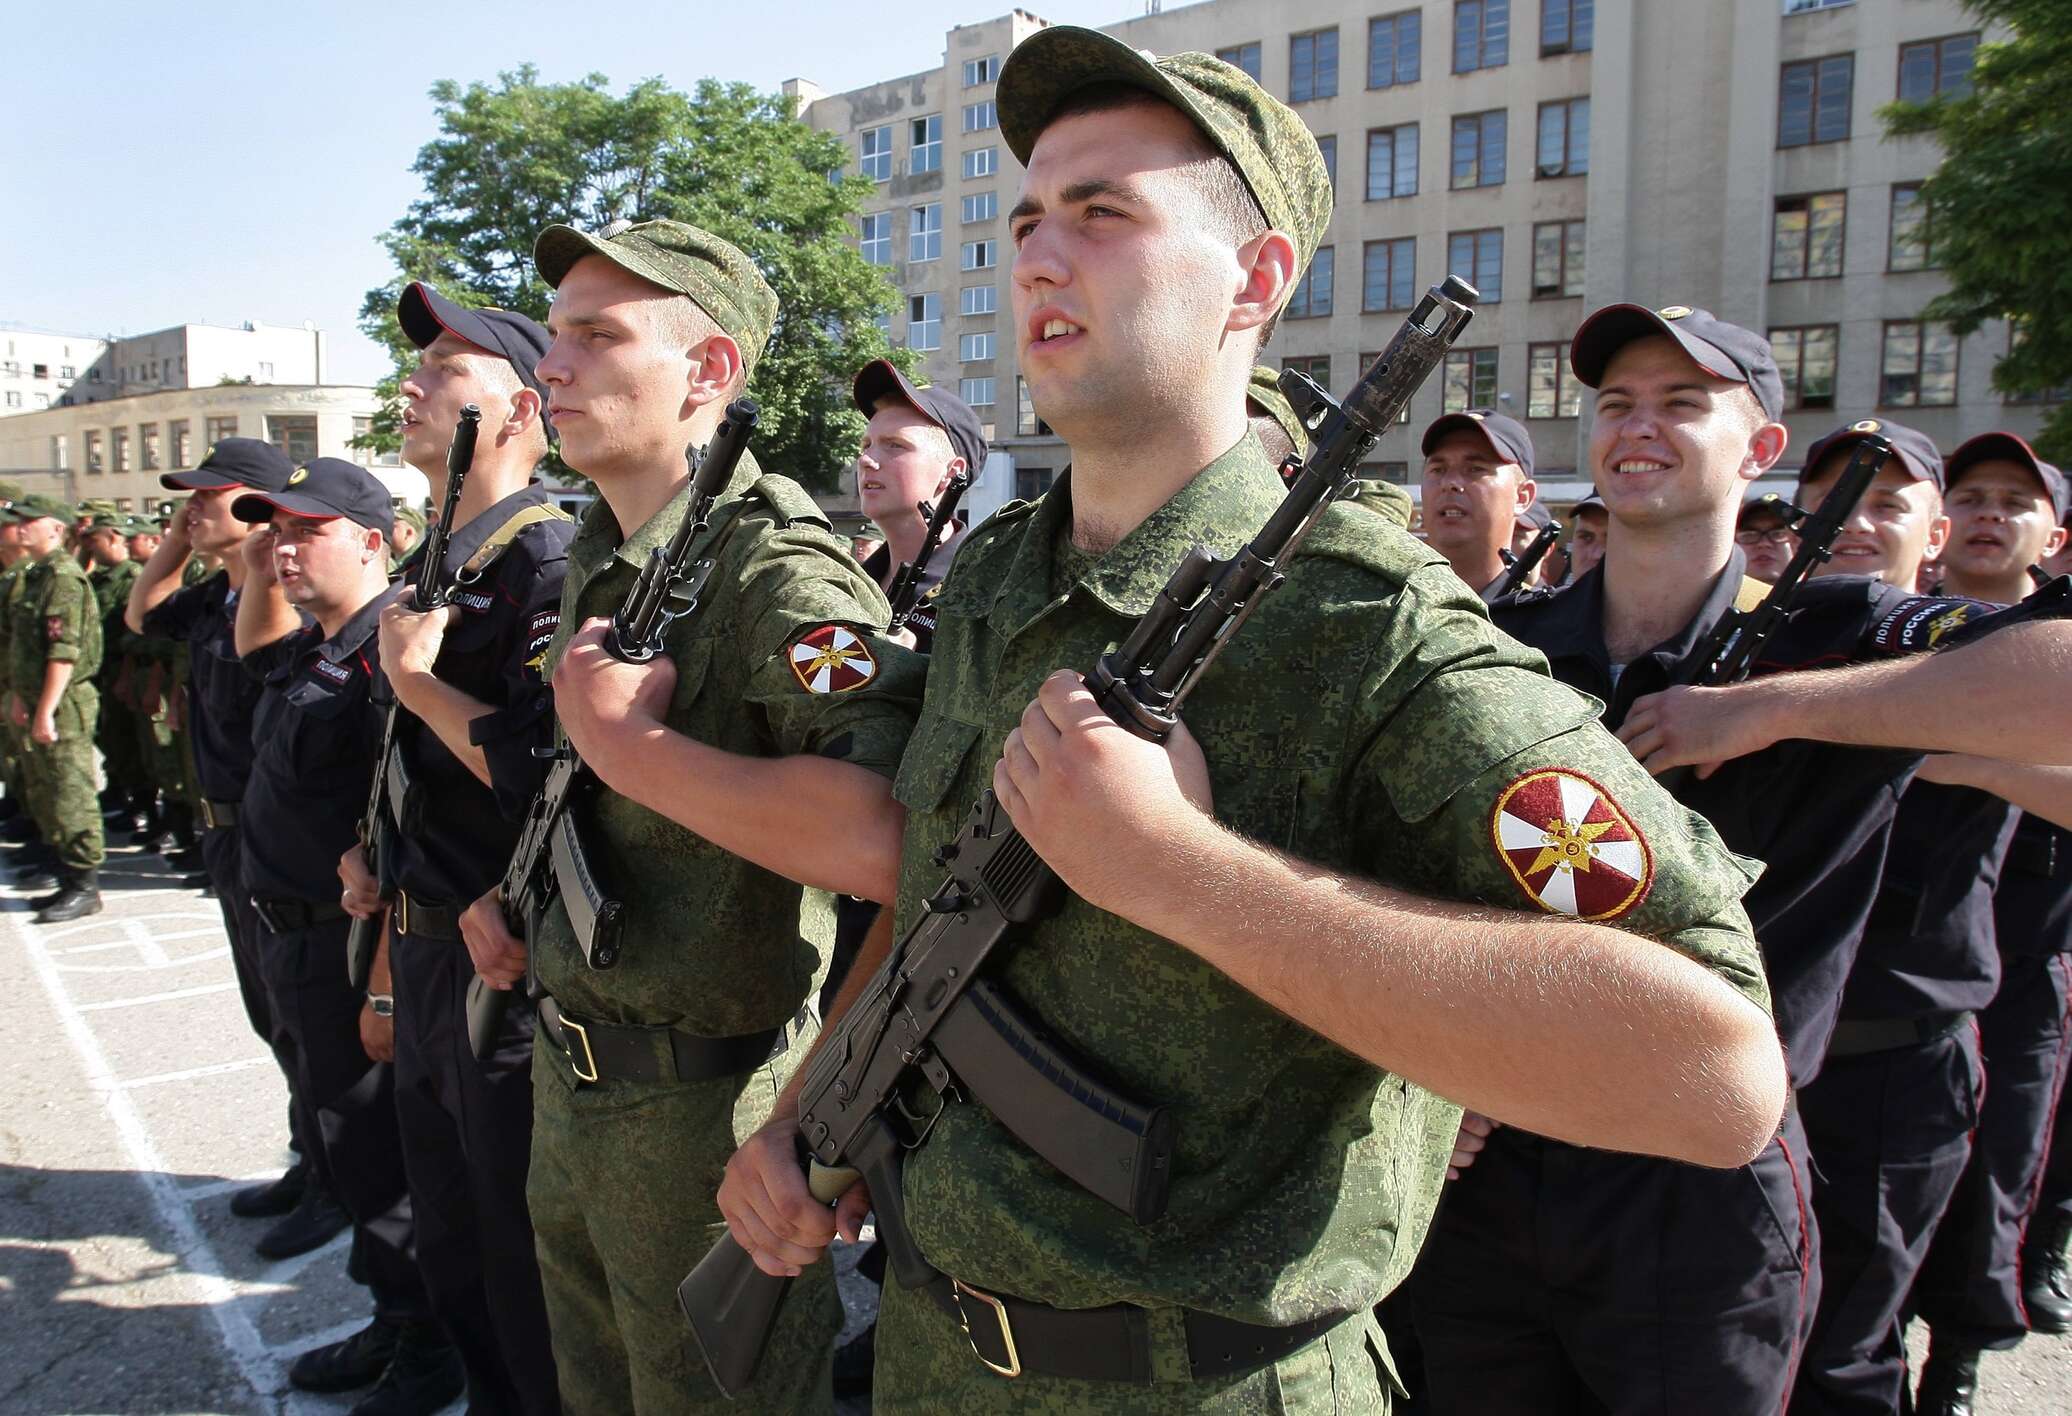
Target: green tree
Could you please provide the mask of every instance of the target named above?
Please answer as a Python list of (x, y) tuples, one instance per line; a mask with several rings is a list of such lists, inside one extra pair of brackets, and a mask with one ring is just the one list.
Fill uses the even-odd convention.
[[(1935, 256), (1951, 286), (1924, 309), (1925, 318), (1949, 321), (1961, 336), (1992, 320), (2007, 320), (2019, 335), (1994, 368), (1994, 386), (2008, 397), (2060, 397), (2072, 382), (2072, 254), (2065, 234), (2072, 229), (2072, 183), (2066, 182), (2067, 154), (2072, 152), (2072, 20), (2066, 0), (1966, 0), (1968, 10), (2004, 36), (1977, 49), (1969, 93), (1955, 93), (1926, 102), (1891, 104), (1882, 113), (1889, 135), (1933, 135), (1942, 145), (1945, 159), (1920, 190)], [(2072, 456), (2072, 405), (2060, 400), (2047, 419), (2038, 443), (2041, 454), (2060, 463)]]
[(421, 149), (414, 165), (427, 193), (380, 238), (396, 263), (396, 279), (367, 293), (360, 328), (392, 351), (399, 371), (380, 385), (388, 410), (358, 445), (382, 451), (398, 446), (393, 406), (400, 378), (416, 358), (393, 318), (402, 286), (423, 279), (463, 305), (495, 305), (544, 319), (551, 294), (531, 265), (535, 234), (558, 221), (595, 230), (616, 219), (674, 218), (698, 225), (735, 243), (755, 260), (781, 301), (780, 317), (748, 389), (764, 409), (757, 440), (758, 460), (819, 490), (833, 490), (860, 437), (863, 420), (849, 403), (848, 388), (857, 367), (890, 353), (911, 369), (911, 355), (890, 350), (876, 320), (892, 309), (896, 293), (880, 270), (865, 263), (852, 245), (854, 218), (873, 185), (859, 176), (829, 180), (845, 161), (845, 145), (797, 120), (785, 97), (705, 79), (689, 95), (650, 78), (615, 96), (603, 74), (547, 85), (530, 65), (499, 75), (496, 84), (441, 82), (432, 88), (441, 133)]

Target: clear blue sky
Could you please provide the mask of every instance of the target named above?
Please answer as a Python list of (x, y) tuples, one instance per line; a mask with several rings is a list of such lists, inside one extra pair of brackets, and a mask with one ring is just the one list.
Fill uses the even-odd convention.
[[(0, 320), (83, 334), (136, 333), (182, 323), (313, 322), (329, 334), (332, 382), (370, 382), (386, 368), (384, 355), (354, 327), (363, 293), (389, 277), (377, 237), (420, 192), (409, 164), (436, 129), (427, 91), (437, 79), (485, 80), (530, 60), (550, 82), (601, 71), (619, 88), (652, 74), (682, 88), (707, 75), (771, 88), (796, 75), (833, 92), (939, 65), (947, 29), (1008, 13), (1013, 0), (906, 0), (890, 5), (629, 0), (606, 4), (424, 0), (406, 6), (389, 0), (78, 4), (47, 0), (10, 7), (8, 108), (12, 128), (0, 170)], [(1143, 12), (1142, 0), (1025, 0), (1022, 6), (1058, 23), (1105, 24)]]

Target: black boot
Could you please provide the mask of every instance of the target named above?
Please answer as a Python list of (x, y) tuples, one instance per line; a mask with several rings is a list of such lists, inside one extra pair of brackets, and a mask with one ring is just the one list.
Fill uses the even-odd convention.
[(432, 1416), (460, 1396), (466, 1388), (465, 1371), (459, 1354), (442, 1329), (432, 1321), (417, 1321), (404, 1324), (392, 1359), (376, 1387), (351, 1409), (350, 1416)]
[(10, 882), (13, 888), (27, 890), (54, 890), (61, 884), (57, 869), (57, 853), (39, 839), (27, 846), (14, 866)]
[(36, 923), (63, 922), (99, 913), (104, 905), (98, 888), (97, 869), (63, 869), (58, 893), (41, 906), (35, 918)]
[(1929, 1358), (1923, 1369), (1914, 1408), (1918, 1416), (1973, 1416), (1979, 1383), (1980, 1350), (1974, 1347), (1950, 1346), (1932, 1342)]
[(2040, 1219), (2029, 1231), (2022, 1255), (2023, 1299), (2032, 1332), (2056, 1335), (2072, 1332), (2072, 1263), (2068, 1263), (2067, 1244), (2072, 1237), (2072, 1220), (2061, 1213), (2053, 1213)]
[(299, 1204), (308, 1186), (309, 1170), (307, 1161), (299, 1161), (275, 1180), (241, 1189), (232, 1195), (228, 1206), (234, 1215), (250, 1218), (283, 1216), (293, 1211)]
[(290, 1213), (258, 1240), (255, 1249), (260, 1256), (273, 1260), (283, 1260), (315, 1249), (326, 1243), (350, 1224), (350, 1217), (320, 1185), (313, 1182), (307, 1185), (300, 1200)]
[(289, 1381), (298, 1389), (319, 1392), (341, 1392), (368, 1386), (381, 1378), (395, 1355), (402, 1324), (377, 1316), (364, 1328), (341, 1341), (303, 1353), (289, 1368)]

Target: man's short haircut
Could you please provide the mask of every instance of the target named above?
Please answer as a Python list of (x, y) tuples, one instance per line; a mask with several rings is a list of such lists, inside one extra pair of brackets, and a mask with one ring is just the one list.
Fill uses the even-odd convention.
[[(674, 292), (659, 292), (645, 302), (652, 332), (665, 344), (682, 350), (725, 332), (715, 319), (691, 298)], [(746, 385), (745, 354), (735, 381), (727, 391), (729, 397), (739, 394)]]
[[(1183, 173), (1200, 197), (1215, 230), (1239, 247), (1270, 229), (1265, 213), (1234, 164), (1213, 146), (1206, 135), (1193, 128), (1195, 157)], [(1071, 117), (1100, 114), (1141, 106), (1169, 108), (1173, 106), (1147, 90), (1119, 82), (1089, 84), (1072, 92), (1051, 112), (1048, 123)], [(1277, 310), (1260, 329), (1259, 348), (1266, 348), (1276, 328), (1281, 313)], [(1283, 301), (1293, 293), (1292, 279)]]

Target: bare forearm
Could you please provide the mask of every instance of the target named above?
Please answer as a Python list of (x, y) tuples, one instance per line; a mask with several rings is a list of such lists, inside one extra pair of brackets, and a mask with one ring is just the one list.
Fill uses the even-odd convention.
[(44, 679), (38, 701), (37, 711), (40, 716), (53, 716), (62, 697), (74, 676), (76, 664), (69, 660), (52, 660), (46, 662)]
[(2072, 830), (2072, 768), (2008, 762), (1966, 754), (1941, 754), (1928, 757), (1919, 774), (1922, 780), (1977, 788), (2065, 829)]
[(176, 544), (168, 537), (144, 564), (132, 588), (124, 612), (124, 623), (134, 633), (143, 633), (145, 616), (181, 588), (181, 573), (190, 557), (190, 551), (184, 543)]
[(762, 758), (726, 752), (661, 727), (644, 732), (605, 762), (590, 762), (607, 786), (723, 848), (777, 874), (806, 885), (884, 902), (895, 897), (904, 810), (892, 799), (886, 778), (854, 764), (808, 755)]
[(402, 706), (426, 725), (442, 743), (484, 786), (493, 786), (485, 751), (469, 741), (472, 722), (494, 710), (456, 687), (428, 674), (416, 674), (394, 681), (394, 690)]
[(248, 581), (239, 598), (234, 629), (235, 648), (240, 656), (248, 655), (293, 633), (300, 627), (300, 619), (275, 584), (256, 585)]
[(1669, 947), (1598, 925), (1417, 898), (1371, 882), (1341, 877), (1231, 835), (1205, 820), (1146, 874), (1141, 902), (1125, 911), (1133, 921), (1180, 944), (1277, 1009), (1355, 1054), (1473, 1110), (1542, 1134), (1582, 1144), (1725, 1166), (1744, 1163), (1774, 1134), (1786, 1091), (1781, 1049), (1768, 1017), (1723, 981)]

